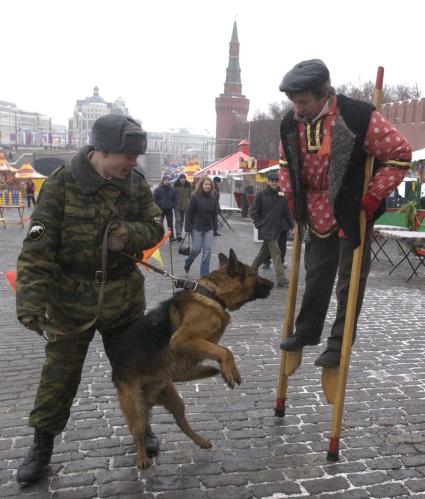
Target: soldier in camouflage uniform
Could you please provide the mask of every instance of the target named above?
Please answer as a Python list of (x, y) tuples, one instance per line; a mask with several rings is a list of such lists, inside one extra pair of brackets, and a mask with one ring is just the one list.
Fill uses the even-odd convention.
[[(39, 478), (45, 465), (50, 462), (54, 437), (64, 429), (70, 414), (70, 409), (78, 387), (87, 350), (96, 330), (100, 332), (108, 359), (112, 358), (115, 346), (128, 326), (143, 315), (145, 307), (144, 277), (125, 254), (136, 255), (159, 242), (163, 235), (161, 211), (155, 204), (149, 186), (142, 175), (133, 170), (138, 156), (146, 151), (146, 135), (136, 121), (123, 116), (107, 115), (98, 119), (93, 126), (92, 145), (80, 150), (70, 164), (57, 169), (43, 185), (17, 265), (17, 316), (24, 326), (41, 334), (46, 334), (50, 340), (46, 345), (46, 357), (34, 406), (30, 416), (30, 426), (35, 428), (34, 442), (27, 456), (19, 468), (17, 478), (18, 482), (31, 482)], [(159, 441), (149, 428), (145, 440), (152, 456), (159, 451)]]

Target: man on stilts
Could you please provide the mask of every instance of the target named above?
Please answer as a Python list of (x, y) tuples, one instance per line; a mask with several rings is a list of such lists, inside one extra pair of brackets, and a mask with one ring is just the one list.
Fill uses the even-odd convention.
[[(403, 179), (410, 165), (411, 151), (409, 144), (372, 105), (340, 95), (336, 96), (330, 82), (329, 70), (321, 60), (316, 59), (301, 62), (285, 75), (280, 88), (293, 103), (293, 109), (284, 116), (281, 126), (282, 153), (280, 175), (281, 188), (285, 193), (297, 224), (308, 227), (305, 248), (305, 289), (299, 314), (295, 322), (296, 332), (282, 342), (281, 349), (287, 351), (297, 351), (308, 345), (319, 344), (337, 272), (337, 312), (325, 350), (314, 363), (320, 367), (335, 367), (339, 365), (351, 270), (354, 249), (360, 245), (359, 215), (361, 208), (365, 210), (368, 223), (361, 268), (356, 314), (356, 323), (360, 312), (370, 266), (370, 233), (373, 223), (385, 210), (385, 199)], [(364, 165), (367, 154), (375, 157), (375, 169), (367, 193), (363, 196)]]

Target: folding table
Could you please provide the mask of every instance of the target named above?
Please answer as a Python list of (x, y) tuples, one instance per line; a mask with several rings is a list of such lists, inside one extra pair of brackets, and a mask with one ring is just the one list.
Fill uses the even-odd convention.
[[(391, 265), (394, 265), (391, 259), (388, 255), (384, 248), (388, 240), (380, 236), (379, 232), (385, 230), (391, 230), (408, 231), (407, 227), (401, 227), (389, 225), (374, 225), (372, 232), (372, 242), (371, 249), (372, 255), (371, 264), (374, 260), (379, 261), (378, 255), (381, 253), (383, 254)], [(377, 249), (374, 248), (373, 243), (376, 243)]]
[(225, 224), (229, 229), (233, 231), (234, 230), (231, 225), (230, 226), (229, 220), (234, 213), (241, 213), (242, 209), (235, 207), (224, 206), (220, 206), (220, 210), (218, 214), (219, 221), (218, 222), (218, 228), (222, 228)]
[[(425, 256), (422, 256), (416, 252), (419, 249), (425, 249), (425, 232), (399, 230), (400, 228), (397, 230), (383, 230), (379, 231), (379, 236), (388, 239), (394, 240), (402, 253), (403, 257), (390, 271), (389, 275), (405, 261), (408, 263), (412, 271), (411, 275), (409, 276), (408, 281), (414, 276), (412, 275), (418, 276), (418, 270), (421, 265), (425, 265)], [(419, 258), (419, 262), (413, 262), (414, 257)]]

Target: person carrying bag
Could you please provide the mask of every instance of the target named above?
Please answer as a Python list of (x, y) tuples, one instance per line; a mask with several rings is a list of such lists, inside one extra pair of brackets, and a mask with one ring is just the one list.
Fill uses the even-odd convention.
[[(190, 254), (190, 233), (186, 233), (184, 238), (181, 243), (178, 249), (178, 253), (182, 255), (187, 256)], [(188, 245), (186, 246), (184, 246), (184, 244), (187, 237), (188, 239)]]

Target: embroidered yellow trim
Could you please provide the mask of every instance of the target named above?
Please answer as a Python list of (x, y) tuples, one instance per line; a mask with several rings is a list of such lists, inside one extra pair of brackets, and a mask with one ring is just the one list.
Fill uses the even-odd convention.
[(320, 148), (320, 135), (321, 119), (320, 119), (315, 122), (313, 126), (315, 127), (314, 132), (314, 139), (314, 144), (311, 143), (311, 123), (307, 123), (306, 126), (307, 148), (309, 152), (314, 152), (319, 150)]
[(332, 234), (338, 230), (338, 226), (336, 225), (331, 228), (325, 233), (319, 233), (310, 226), (309, 225), (309, 230), (316, 236), (319, 238), (327, 238), (331, 236)]
[(409, 169), (412, 165), (412, 163), (410, 162), (406, 162), (394, 160), (387, 160), (382, 163), (382, 166), (392, 166), (404, 169)]

